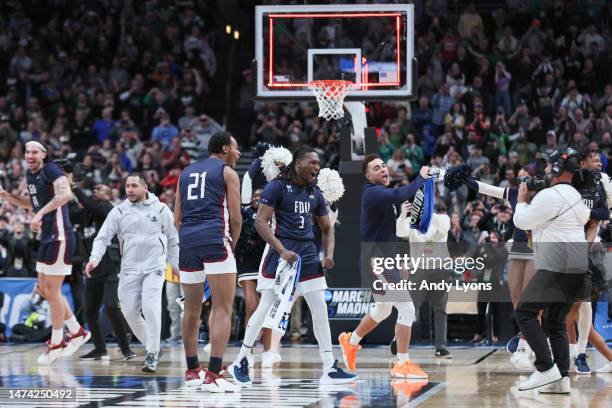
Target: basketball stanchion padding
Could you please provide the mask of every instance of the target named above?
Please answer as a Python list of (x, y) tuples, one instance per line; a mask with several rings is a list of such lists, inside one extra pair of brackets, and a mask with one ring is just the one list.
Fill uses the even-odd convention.
[(343, 102), (346, 95), (355, 85), (354, 83), (344, 80), (318, 80), (309, 82), (309, 88), (316, 97), (319, 108), (319, 117), (323, 117), (327, 120), (333, 119), (337, 120), (344, 116)]

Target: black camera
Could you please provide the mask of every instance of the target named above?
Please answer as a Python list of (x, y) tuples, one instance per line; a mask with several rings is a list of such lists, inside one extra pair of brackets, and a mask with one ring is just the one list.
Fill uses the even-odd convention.
[(583, 197), (588, 197), (590, 196), (595, 197), (597, 193), (597, 186), (601, 178), (601, 172), (593, 170), (581, 169), (574, 171), (572, 182), (573, 187), (580, 192)]
[(73, 174), (73, 181), (76, 182), (82, 181), (84, 177), (83, 164), (76, 160), (78, 154), (74, 153), (69, 153), (65, 158), (61, 158), (53, 161), (53, 162), (60, 165), (66, 174)]
[(525, 176), (516, 177), (519, 183), (523, 183), (522, 182), (526, 183), (528, 191), (534, 191), (536, 192), (542, 190), (547, 187), (546, 186), (546, 181), (543, 179), (535, 177)]

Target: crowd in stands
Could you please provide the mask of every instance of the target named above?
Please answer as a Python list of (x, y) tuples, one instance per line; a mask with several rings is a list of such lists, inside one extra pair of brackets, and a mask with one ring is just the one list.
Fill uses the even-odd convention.
[[(77, 153), (83, 188), (90, 191), (97, 182), (112, 186), (115, 203), (122, 199), (122, 182), (130, 171), (144, 172), (151, 191), (172, 207), (174, 200), (174, 187), (182, 167), (207, 155), (207, 141), (222, 125), (206, 113), (211, 102), (208, 98), (218, 69), (217, 58), (221, 51), (214, 45), (219, 29), (214, 23), (214, 2), (185, 2), (149, 0), (141, 2), (118, 1), (57, 2), (45, 12), (15, 0), (0, 4), (0, 182), (3, 188), (17, 193), (24, 188), (24, 142), (35, 139), (48, 145), (51, 158), (65, 157), (70, 152)], [(493, 10), (464, 5), (456, 16), (448, 11), (446, 1), (427, 1), (417, 22), (414, 51), (419, 62), (418, 99), (410, 103), (372, 103), (368, 108), (368, 125), (378, 127), (380, 156), (387, 162), (396, 186), (414, 179), (423, 165), (445, 166), (468, 163), (480, 180), (500, 186), (516, 185), (517, 171), (524, 168), (533, 173), (532, 164), (537, 157), (563, 146), (600, 150), (605, 169), (612, 151), (612, 37), (609, 26), (610, 10), (598, 2), (556, 1), (509, 2)], [(338, 160), (338, 134), (318, 117), (315, 103), (253, 102), (250, 71), (245, 70), (239, 104), (241, 122), (238, 137), (244, 150), (259, 140), (292, 148), (308, 143), (316, 148), (325, 163), (333, 166)], [(508, 238), (506, 227), (513, 210), (495, 201), (476, 200), (463, 189), (443, 196), (452, 219), (451, 240), (480, 241), (483, 231), (498, 232), (503, 240)], [(2, 202), (0, 206), (0, 276), (35, 276), (33, 261), (37, 238), (27, 228), (31, 214)]]

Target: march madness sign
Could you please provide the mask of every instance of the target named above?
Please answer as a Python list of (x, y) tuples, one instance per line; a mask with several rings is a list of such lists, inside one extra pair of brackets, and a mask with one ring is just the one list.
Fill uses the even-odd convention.
[(325, 300), (327, 304), (328, 314), (330, 320), (342, 320), (351, 319), (360, 320), (364, 315), (370, 311), (374, 304), (371, 300), (371, 291), (367, 289), (355, 288), (330, 288), (325, 291)]

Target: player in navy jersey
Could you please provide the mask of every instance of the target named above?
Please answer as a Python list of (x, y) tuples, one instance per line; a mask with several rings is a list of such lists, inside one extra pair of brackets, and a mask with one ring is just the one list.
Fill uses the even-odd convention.
[[(368, 182), (364, 186), (362, 195), (361, 224), (361, 239), (362, 243), (380, 244), (397, 242), (396, 225), (397, 216), (395, 206), (413, 199), (416, 193), (429, 176), (430, 169), (426, 166), (422, 167), (416, 179), (411, 183), (395, 189), (388, 188), (390, 181), (388, 168), (381, 158), (374, 153), (366, 156), (362, 164), (362, 171)], [(361, 348), (359, 343), (363, 337), (375, 328), (390, 315), (393, 307), (399, 311), (395, 328), (395, 334), (397, 341), (397, 361), (390, 372), (392, 376), (398, 378), (428, 378), (427, 374), (419, 367), (410, 361), (408, 353), (411, 333), (411, 327), (415, 319), (415, 310), (412, 302), (408, 296), (405, 300), (392, 302), (386, 301), (376, 301), (374, 307), (371, 312), (364, 316), (354, 332), (340, 333), (339, 340), (346, 365), (353, 372), (356, 368), (357, 351)], [(396, 250), (384, 248), (381, 253), (375, 248), (376, 254), (369, 252), (365, 257), (378, 256), (395, 256)]]
[[(225, 379), (221, 371), (222, 359), (230, 336), (232, 308), (235, 294), (237, 268), (234, 253), (234, 246), (240, 236), (242, 221), (240, 206), (240, 185), (237, 173), (233, 170), (240, 155), (236, 141), (228, 132), (218, 132), (211, 137), (208, 147), (210, 157), (184, 168), (178, 181), (175, 206), (175, 224), (179, 232), (179, 259), (180, 279), (185, 295), (185, 306), (182, 327), (182, 333), (187, 365), (185, 377), (187, 386), (199, 386), (208, 392), (235, 392), (240, 388)], [(205, 279), (210, 287), (212, 299), (212, 309), (209, 321), (211, 349), (208, 371), (202, 369), (197, 356), (199, 320)]]
[[(52, 162), (45, 163), (47, 152), (45, 146), (36, 141), (29, 141), (25, 147), (25, 158), (27, 165), (26, 179), (29, 197), (20, 197), (0, 190), (0, 198), (6, 198), (11, 204), (32, 209), (35, 214), (30, 223), (31, 230), (41, 232), (41, 238), (37, 256), (36, 269), (38, 273), (38, 289), (51, 306), (52, 334), (45, 351), (38, 359), (38, 364), (49, 364), (60, 357), (72, 354), (91, 337), (90, 333), (82, 328), (74, 316), (67, 300), (60, 292), (65, 276), (71, 274), (72, 266), (72, 257), (75, 247), (75, 236), (69, 219), (67, 204), (72, 198), (69, 182), (60, 166)], [(64, 340), (64, 325), (67, 325), (67, 336)]]
[[(228, 370), (238, 383), (251, 384), (250, 369), (252, 365), (252, 349), (266, 316), (276, 297), (273, 286), (280, 259), (293, 263), (301, 257), (301, 270), (296, 292), (303, 296), (307, 303), (311, 312), (314, 331), (323, 363), (323, 373), (320, 383), (348, 383), (356, 380), (356, 376), (345, 372), (339, 368), (333, 354), (331, 336), (324, 293), (327, 287), (322, 268), (333, 269), (334, 237), (333, 230), (322, 193), (314, 184), (320, 168), (319, 157), (312, 148), (300, 148), (294, 152), (293, 158), (284, 175), (272, 181), (265, 187), (256, 219), (256, 228), (259, 234), (268, 244), (261, 263), (257, 289), (261, 294), (260, 304), (250, 319), (246, 329), (242, 347), (237, 358)], [(313, 215), (322, 230), (325, 257), (320, 261), (314, 242), (312, 223)], [(270, 222), (276, 224), (272, 228)]]
[[(601, 179), (602, 162), (598, 152), (587, 148), (581, 152), (580, 168), (583, 175), (574, 174), (574, 182), (580, 178), (586, 179), (585, 183), (578, 182), (573, 184), (581, 194), (585, 205), (591, 210), (590, 219), (586, 226), (586, 237), (591, 246), (589, 253), (590, 269), (599, 280), (605, 282), (605, 268), (603, 261), (605, 251), (599, 242), (601, 241), (597, 233), (601, 222), (609, 219), (610, 214), (607, 193)], [(591, 375), (591, 370), (587, 362), (586, 347), (588, 342), (592, 343), (608, 361), (607, 367), (612, 364), (612, 353), (603, 338), (595, 330), (592, 324), (592, 305), (590, 300), (575, 303), (566, 318), (566, 324), (570, 345), (570, 358), (574, 360), (576, 373), (584, 375)], [(578, 337), (576, 333), (576, 324), (578, 329)], [(591, 179), (588, 173), (592, 175)]]

